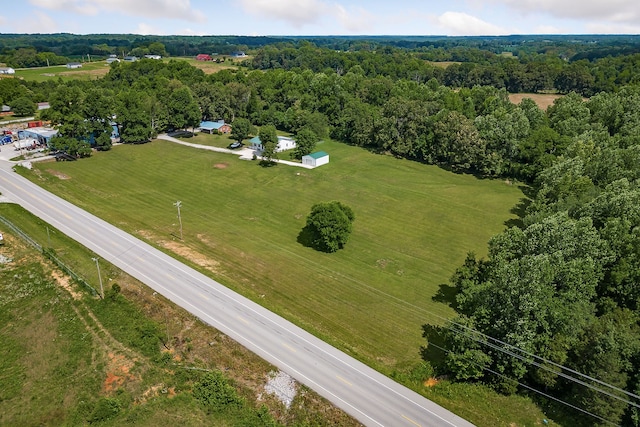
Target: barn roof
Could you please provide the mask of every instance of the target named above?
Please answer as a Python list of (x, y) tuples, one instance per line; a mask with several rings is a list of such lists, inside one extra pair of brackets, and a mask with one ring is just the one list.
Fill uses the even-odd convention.
[(226, 124), (222, 121), (215, 122), (209, 121), (202, 121), (199, 126), (201, 129), (212, 130), (218, 130), (223, 126)]
[(320, 151), (318, 152), (313, 153), (306, 155), (314, 159), (318, 159), (329, 155), (327, 153), (323, 151)]

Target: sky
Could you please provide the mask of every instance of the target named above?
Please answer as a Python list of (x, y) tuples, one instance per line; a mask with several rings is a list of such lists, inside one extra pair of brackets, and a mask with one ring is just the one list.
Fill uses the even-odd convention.
[(444, 35), (454, 36), (526, 34), (640, 34), (640, 0), (288, 0), (0, 0), (0, 33), (55, 33), (60, 32), (80, 34), (111, 33), (169, 35)]

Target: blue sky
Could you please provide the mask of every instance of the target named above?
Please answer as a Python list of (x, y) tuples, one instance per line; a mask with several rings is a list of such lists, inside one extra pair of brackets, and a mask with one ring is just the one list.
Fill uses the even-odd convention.
[(636, 0), (375, 0), (3, 0), (0, 12), (0, 32), (5, 33), (41, 33), (64, 32), (81, 34), (98, 33), (111, 33), (209, 35), (489, 35), (516, 34), (640, 34), (640, 1)]

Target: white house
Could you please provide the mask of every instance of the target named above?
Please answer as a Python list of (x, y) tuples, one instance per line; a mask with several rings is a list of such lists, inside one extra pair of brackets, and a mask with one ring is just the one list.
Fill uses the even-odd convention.
[(121, 60), (116, 57), (110, 57), (106, 59), (106, 63), (109, 64), (113, 63), (114, 62), (121, 62), (119, 61)]
[(153, 54), (148, 54), (144, 55), (145, 58), (150, 59), (160, 60), (162, 58), (161, 55)]
[(82, 66), (82, 64), (78, 62), (71, 62), (66, 64), (66, 67), (70, 69), (74, 69), (81, 68)]
[(323, 151), (313, 153), (309, 154), (302, 157), (302, 164), (314, 167), (317, 167), (329, 163), (329, 154)]
[(0, 74), (15, 74), (15, 69), (14, 69), (10, 67), (0, 67)]
[[(276, 152), (280, 152), (292, 149), (296, 147), (296, 143), (295, 140), (289, 137), (281, 136), (277, 136), (278, 140), (278, 143), (275, 150)], [(251, 148), (259, 152), (263, 151), (263, 146), (258, 136), (256, 136), (249, 141), (251, 144)]]

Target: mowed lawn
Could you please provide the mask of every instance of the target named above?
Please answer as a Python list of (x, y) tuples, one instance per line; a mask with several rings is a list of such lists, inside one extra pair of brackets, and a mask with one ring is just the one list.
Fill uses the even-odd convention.
[[(406, 367), (419, 360), (422, 323), (437, 324), (454, 313), (447, 305), (432, 299), (471, 250), (484, 256), (488, 238), (505, 228), (505, 221), (515, 217), (510, 211), (524, 195), (517, 187), (498, 180), (480, 180), (468, 175), (458, 175), (430, 166), (372, 153), (328, 140), (317, 147), (331, 154), (331, 164), (312, 170), (280, 165), (264, 169), (256, 162), (239, 160), (236, 156), (195, 149), (159, 140), (142, 145), (123, 145), (76, 162), (55, 162), (34, 164), (33, 179), (54, 192), (143, 239), (180, 253), (184, 260), (207, 270), (214, 278), (383, 371)], [(338, 199), (352, 207), (356, 216), (353, 234), (345, 249), (333, 254), (318, 253), (296, 241), (313, 203)], [(174, 203), (180, 199), (185, 242), (179, 243), (179, 227)], [(202, 255), (211, 260), (203, 263)]]
[(46, 67), (32, 68), (16, 69), (15, 77), (24, 79), (24, 80), (40, 82), (49, 81), (57, 81), (59, 77), (65, 80), (81, 79), (88, 80), (95, 80), (102, 77), (107, 74), (110, 68), (106, 61), (95, 61), (97, 62), (86, 63), (80, 68), (74, 69), (70, 69), (63, 65)]

